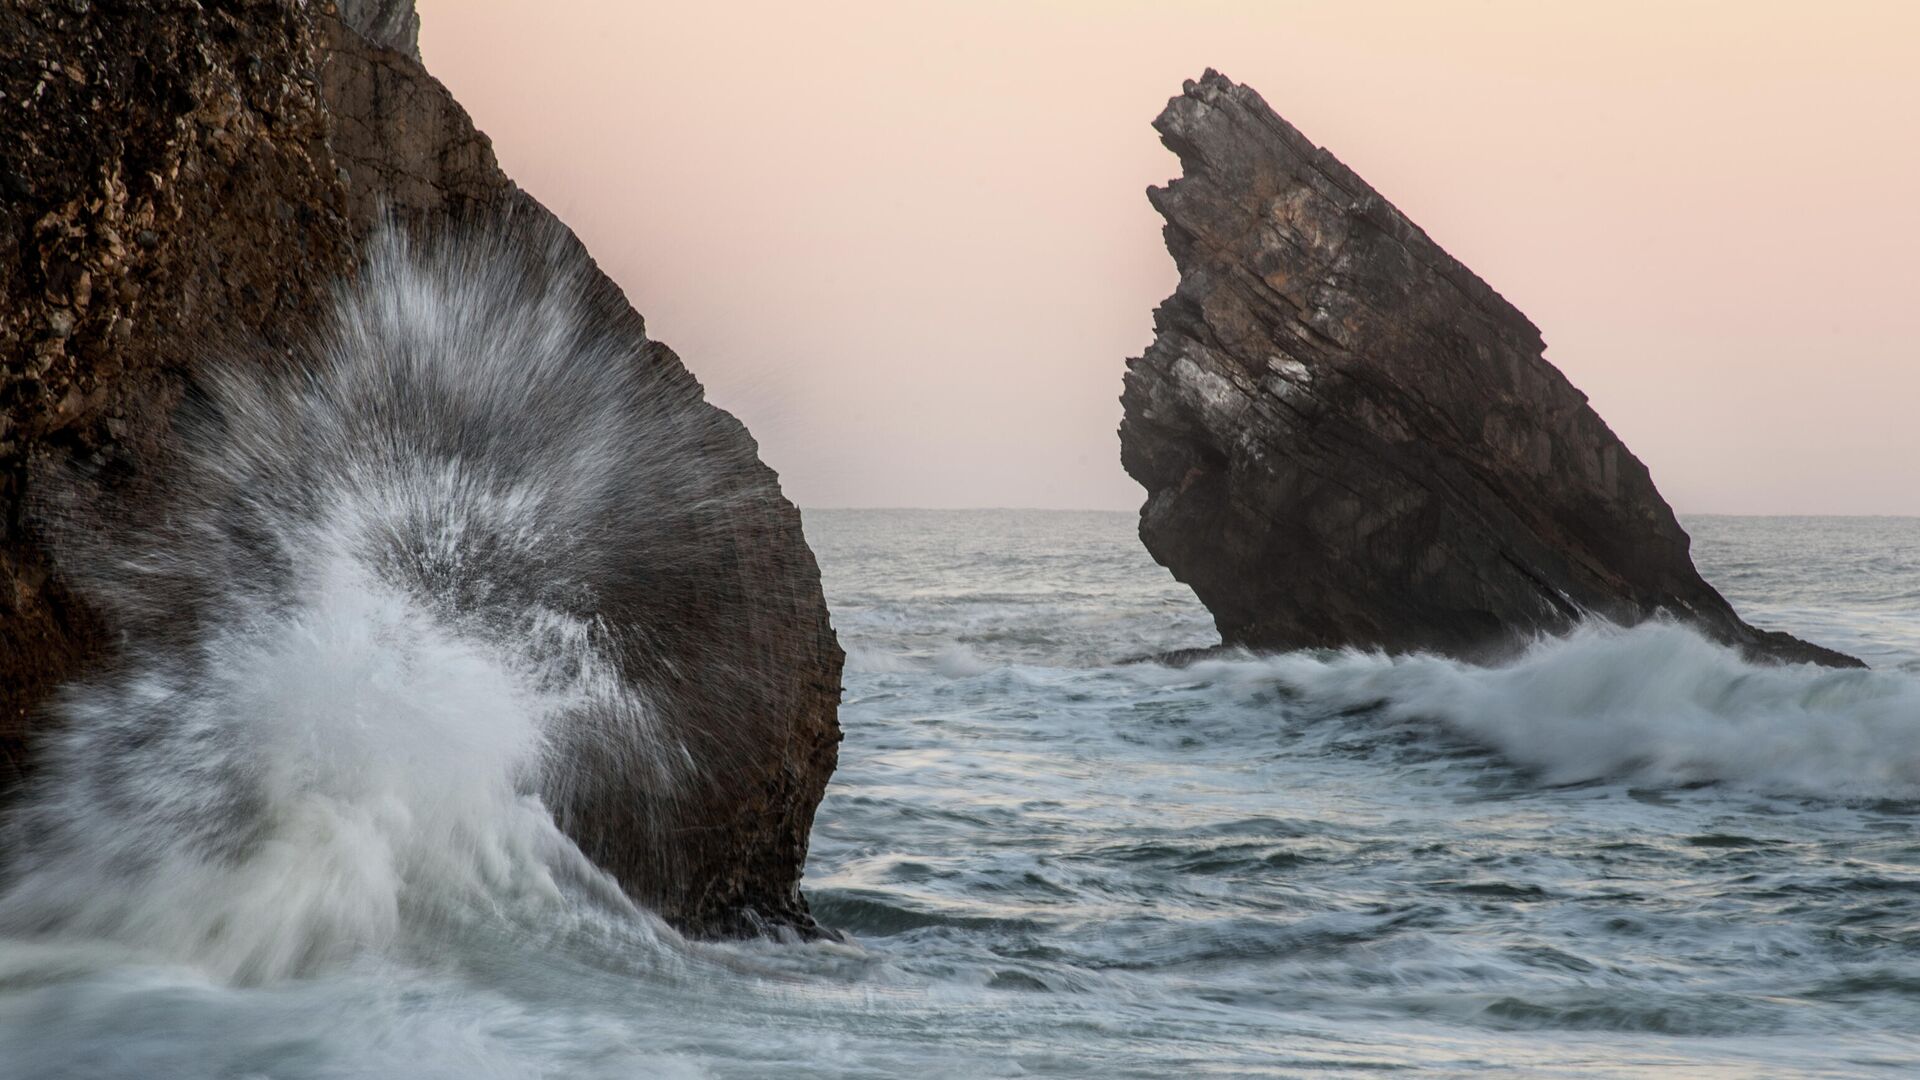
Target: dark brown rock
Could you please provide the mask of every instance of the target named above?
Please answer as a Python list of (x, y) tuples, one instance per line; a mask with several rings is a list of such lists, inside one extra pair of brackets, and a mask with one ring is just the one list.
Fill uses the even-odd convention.
[(1154, 125), (1180, 159), (1184, 176), (1147, 194), (1166, 220), (1165, 238), (1181, 274), (1178, 290), (1155, 311), (1156, 340), (1126, 373), (1121, 437), (1124, 468), (1148, 489), (1139, 531), (1150, 552), (1210, 608), (1226, 644), (1268, 649), (1349, 645), (1491, 658), (1534, 634), (1562, 632), (1588, 616), (1630, 624), (1666, 613), (1757, 656), (1838, 665), (1859, 663), (1832, 651), (1748, 626), (1692, 566), (1689, 539), (1639, 462), (1544, 355), (1542, 336), (1528, 320), (1351, 171), (1276, 115), (1255, 92), (1211, 71), (1170, 101)]
[[(541, 220), (550, 216), (499, 171), (487, 140), (415, 57), (412, 5), (391, 0), (305, 5), (233, 0), (129, 0), (114, 4), (14, 3), (0, 7), (0, 482), (0, 792), (14, 788), (32, 770), (34, 739), (54, 687), (109, 660), (114, 630), (68, 591), (29, 514), (33, 474), (72, 461), (134, 492), (163, 472), (169, 417), (211, 343), (244, 342), (267, 363), (313, 321), (333, 283), (352, 272), (383, 208), (404, 222)], [(701, 766), (700, 780), (664, 808), (622, 775), (603, 776), (558, 812), (581, 846), (635, 895), (684, 928), (705, 933), (812, 924), (797, 887), (812, 817), (836, 758), (840, 656), (799, 520), (741, 424), (704, 401), (692, 376), (597, 270), (591, 301), (608, 331), (629, 338), (637, 359), (685, 390), (733, 515), (679, 566), (649, 569), (660, 630), (646, 639), (654, 692)]]

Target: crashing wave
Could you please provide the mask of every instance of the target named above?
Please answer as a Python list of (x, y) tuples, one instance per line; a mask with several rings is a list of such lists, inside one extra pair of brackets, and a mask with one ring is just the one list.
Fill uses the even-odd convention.
[(609, 593), (644, 593), (645, 567), (631, 553), (679, 544), (659, 507), (711, 504), (690, 410), (618, 340), (590, 330), (586, 263), (557, 231), (411, 240), (395, 229), (373, 244), (369, 264), (291, 361), (250, 349), (209, 367), (177, 419), (178, 453), (163, 488), (135, 496), (79, 476), (48, 476), (40, 515), (73, 584), (106, 614), (122, 643), (109, 669), (64, 691), (38, 780), (12, 821), (0, 934), (88, 934), (126, 941), (240, 980), (273, 979), (393, 939), (410, 912), (556, 898), (581, 882), (611, 903), (625, 902), (556, 827), (554, 813), (605, 771), (636, 778), (666, 806), (688, 759), (624, 658), (635, 653), (603, 613)]

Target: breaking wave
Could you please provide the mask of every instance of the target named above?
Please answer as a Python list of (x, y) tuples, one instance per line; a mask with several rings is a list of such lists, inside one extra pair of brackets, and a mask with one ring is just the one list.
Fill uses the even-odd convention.
[(1615, 778), (1653, 787), (1721, 783), (1768, 793), (1855, 799), (1920, 799), (1920, 679), (1908, 673), (1756, 664), (1680, 625), (1651, 623), (1628, 629), (1596, 623), (1564, 638), (1542, 640), (1509, 664), (1487, 668), (1429, 655), (1391, 656), (1361, 652), (1311, 652), (1205, 660), (1185, 669), (1156, 668), (1141, 676), (1156, 681), (1199, 679), (1238, 697), (1279, 689), (1291, 710), (1311, 714), (1354, 713), (1369, 722), (1430, 727), (1491, 750), (1554, 785)]
[(668, 798), (685, 754), (666, 733), (599, 609), (605, 584), (633, 576), (626, 554), (651, 537), (659, 503), (698, 497), (699, 477), (678, 463), (672, 418), (630, 351), (589, 333), (582, 263), (561, 238), (463, 236), (419, 245), (391, 232), (295, 364), (248, 354), (207, 374), (177, 419), (178, 459), (160, 490), (131, 494), (77, 475), (47, 476), (41, 516), (67, 575), (104, 611), (123, 642), (110, 669), (65, 691), (35, 785), (11, 820), (0, 933), (14, 938), (104, 937), (244, 983), (298, 974), (393, 942), (408, 922), (586, 903), (639, 913), (559, 829), (552, 809), (590, 778), (571, 765), (583, 747)]

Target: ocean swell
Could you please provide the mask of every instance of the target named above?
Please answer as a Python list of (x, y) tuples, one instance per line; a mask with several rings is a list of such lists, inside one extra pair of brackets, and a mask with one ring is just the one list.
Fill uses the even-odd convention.
[(1425, 654), (1398, 656), (1356, 651), (1295, 653), (1205, 660), (1183, 669), (1151, 668), (1139, 676), (1156, 683), (1200, 680), (1219, 692), (1243, 698), (1278, 689), (1291, 713), (1308, 716), (1347, 713), (1362, 723), (1424, 726), (1493, 751), (1552, 785), (1611, 779), (1654, 787), (1717, 783), (1773, 794), (1855, 799), (1920, 799), (1920, 679), (1903, 672), (1823, 669), (1815, 666), (1756, 664), (1680, 625), (1656, 622), (1628, 629), (1594, 623), (1566, 637), (1542, 640), (1511, 663), (1487, 668)]

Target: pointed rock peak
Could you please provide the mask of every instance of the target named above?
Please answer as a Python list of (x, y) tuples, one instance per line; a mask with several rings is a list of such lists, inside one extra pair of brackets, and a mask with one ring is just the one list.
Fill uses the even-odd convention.
[(1210, 607), (1226, 643), (1268, 649), (1349, 645), (1488, 658), (1591, 617), (1627, 623), (1672, 616), (1759, 657), (1854, 666), (1851, 657), (1747, 625), (1692, 566), (1689, 539), (1647, 472), (1561, 372), (1545, 360), (1539, 329), (1352, 171), (1277, 115), (1255, 92), (1210, 69), (1171, 100), (1153, 124), (1180, 159), (1183, 176), (1149, 192), (1181, 276), (1177, 291), (1155, 311), (1156, 340), (1125, 374), (1122, 463), (1148, 491), (1139, 529), (1148, 549)]

